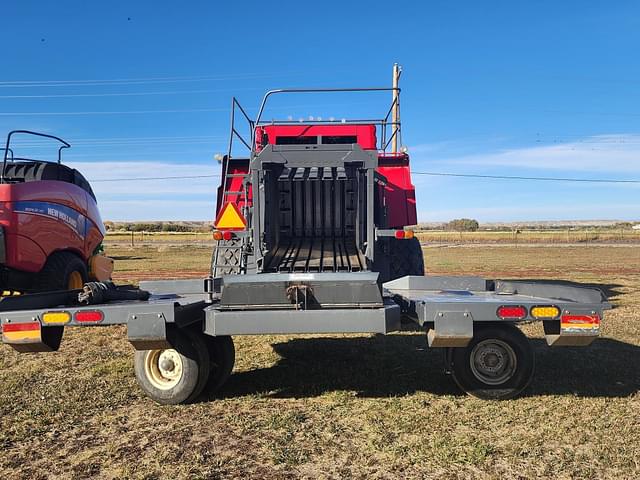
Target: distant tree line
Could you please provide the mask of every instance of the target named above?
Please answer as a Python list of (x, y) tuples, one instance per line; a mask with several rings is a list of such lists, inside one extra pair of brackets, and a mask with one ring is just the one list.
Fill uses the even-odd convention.
[(213, 226), (207, 222), (121, 222), (105, 221), (104, 225), (107, 232), (148, 232), (152, 233), (163, 232), (178, 232), (191, 233), (210, 232)]
[(462, 218), (460, 219), (455, 219), (448, 222), (445, 226), (445, 230), (455, 231), (462, 232), (476, 232), (479, 228), (479, 222), (474, 219)]

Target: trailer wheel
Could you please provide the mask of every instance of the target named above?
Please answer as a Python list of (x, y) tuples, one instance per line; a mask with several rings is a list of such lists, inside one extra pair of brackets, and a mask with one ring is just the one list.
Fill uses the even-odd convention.
[(448, 357), (453, 378), (462, 390), (471, 395), (488, 400), (501, 400), (513, 398), (520, 394), (529, 384), (533, 377), (535, 366), (535, 359), (533, 350), (527, 338), (516, 326), (509, 324), (478, 327), (473, 338), (468, 346), (463, 348), (452, 348)]
[(232, 373), (235, 361), (235, 349), (233, 341), (230, 336), (217, 336), (215, 337), (207, 336), (206, 340), (209, 352), (211, 368), (206, 389), (210, 392), (217, 392), (224, 384)]
[(210, 361), (207, 345), (202, 335), (177, 329), (172, 331), (169, 340), (173, 348), (169, 349), (135, 351), (134, 367), (137, 380), (140, 386), (150, 398), (161, 404), (179, 404), (191, 402), (197, 398), (207, 384), (210, 370)]
[(37, 275), (34, 287), (35, 291), (47, 291), (68, 290), (81, 289), (88, 280), (88, 275), (87, 266), (83, 260), (73, 253), (66, 251), (62, 251), (51, 254), (44, 267)]

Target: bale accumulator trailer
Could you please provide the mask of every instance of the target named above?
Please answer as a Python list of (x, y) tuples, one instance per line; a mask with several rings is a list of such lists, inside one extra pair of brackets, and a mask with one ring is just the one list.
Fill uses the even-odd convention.
[[(533, 377), (535, 354), (517, 324), (542, 320), (549, 345), (589, 345), (599, 334), (604, 309), (611, 308), (601, 290), (571, 283), (487, 280), (481, 278), (425, 276), (421, 248), (408, 226), (416, 223), (414, 195), (407, 152), (386, 151), (400, 136), (398, 87), (389, 89), (283, 90), (267, 92), (254, 122), (233, 98), (230, 147), (222, 162), (222, 177), (218, 198), (214, 251), (210, 276), (202, 280), (141, 282), (140, 289), (92, 283), (79, 290), (37, 294), (0, 300), (2, 340), (21, 352), (57, 351), (66, 327), (126, 324), (128, 338), (135, 349), (135, 374), (142, 389), (158, 403), (175, 404), (194, 401), (205, 388), (216, 392), (231, 374), (235, 358), (232, 335), (331, 333), (389, 333), (400, 330), (403, 316), (426, 330), (429, 347), (443, 349), (448, 370), (462, 390), (485, 399), (510, 399), (524, 390)], [(268, 99), (275, 94), (292, 93), (387, 90), (393, 92), (393, 103), (386, 117), (375, 121), (264, 122), (261, 117)], [(234, 121), (239, 115), (247, 119), (252, 138), (246, 140), (239, 135)], [(249, 151), (245, 157), (233, 156), (233, 138), (239, 138)]]

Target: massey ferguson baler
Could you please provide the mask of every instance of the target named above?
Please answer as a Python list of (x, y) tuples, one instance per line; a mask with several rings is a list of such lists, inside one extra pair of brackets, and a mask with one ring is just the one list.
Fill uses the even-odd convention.
[[(395, 130), (391, 135), (399, 135), (396, 123), (386, 118), (366, 124), (359, 121), (312, 123), (271, 121), (263, 125), (259, 114), (257, 122), (249, 122), (254, 134), (254, 146), (245, 158), (233, 158), (230, 154), (223, 159), (223, 177), (218, 193), (218, 211), (216, 225), (222, 231), (240, 227), (243, 233), (227, 233), (228, 241), (221, 237), (214, 257), (213, 274), (285, 272), (379, 272), (379, 281), (383, 282), (408, 275), (423, 275), (424, 265), (420, 243), (406, 227), (417, 224), (414, 186), (411, 182), (408, 153), (386, 152), (389, 141), (384, 138), (388, 127)], [(229, 229), (221, 222), (231, 209), (252, 222), (250, 228), (244, 228), (244, 219)], [(313, 90), (281, 90), (268, 93), (265, 102), (271, 95), (317, 92)], [(381, 140), (377, 141), (377, 128), (382, 132)], [(361, 89), (365, 92), (381, 89)]]
[[(611, 307), (600, 290), (576, 284), (547, 282), (487, 280), (481, 278), (425, 276), (421, 248), (408, 227), (416, 223), (415, 197), (407, 152), (399, 152), (399, 90), (396, 82), (392, 88), (327, 90), (275, 90), (266, 94), (254, 121), (233, 98), (229, 149), (222, 161), (222, 178), (218, 193), (215, 240), (210, 276), (202, 280), (143, 282), (138, 290), (101, 283), (86, 283), (83, 289), (4, 298), (0, 303), (3, 342), (20, 351), (49, 351), (58, 349), (65, 327), (127, 324), (127, 337), (136, 350), (134, 363), (138, 383), (151, 398), (165, 404), (192, 402), (205, 389), (220, 390), (231, 373), (235, 359), (232, 335), (323, 333), (390, 333), (401, 329), (401, 316), (413, 321), (425, 331), (429, 347), (443, 349), (446, 367), (462, 390), (485, 399), (513, 398), (525, 389), (534, 375), (534, 355), (530, 343), (517, 324), (541, 320), (549, 345), (589, 345), (599, 334), (603, 311)], [(394, 98), (386, 116), (378, 120), (292, 122), (261, 119), (267, 102), (274, 95), (340, 92), (390, 91)], [(236, 124), (238, 117), (247, 121), (251, 138), (242, 137)], [(247, 148), (246, 155), (235, 155), (234, 139)]]

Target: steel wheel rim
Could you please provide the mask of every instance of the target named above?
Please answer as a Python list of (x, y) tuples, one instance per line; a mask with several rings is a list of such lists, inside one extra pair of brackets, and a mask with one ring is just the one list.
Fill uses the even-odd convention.
[(183, 367), (182, 359), (176, 350), (172, 349), (164, 350), (152, 350), (146, 353), (144, 364), (145, 373), (151, 384), (155, 387), (162, 390), (168, 390), (174, 388), (180, 381), (182, 377)]
[(507, 343), (498, 339), (488, 339), (480, 342), (472, 349), (470, 357), (470, 365), (473, 375), (479, 380), (485, 384), (495, 386), (503, 384), (513, 377), (517, 368), (517, 357), (512, 347)]
[(82, 288), (84, 284), (82, 276), (80, 272), (78, 271), (74, 271), (70, 273), (68, 281), (68, 289), (71, 290), (80, 289)]

